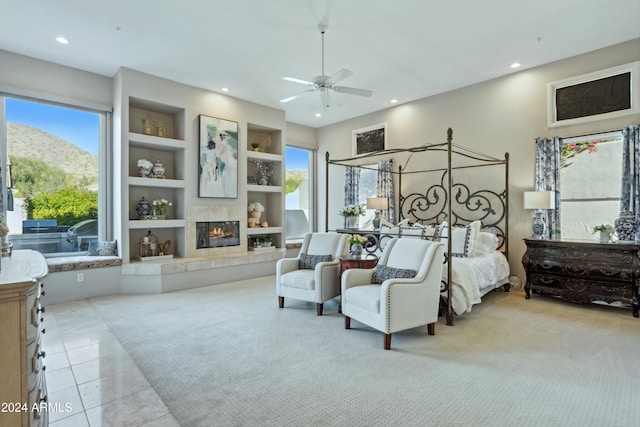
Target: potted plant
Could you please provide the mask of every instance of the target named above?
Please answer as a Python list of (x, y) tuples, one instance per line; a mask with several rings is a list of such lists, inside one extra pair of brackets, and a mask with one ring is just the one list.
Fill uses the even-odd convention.
[(367, 237), (357, 234), (351, 234), (348, 239), (351, 246), (350, 252), (352, 256), (361, 256), (364, 248), (364, 244), (368, 241)]
[(358, 217), (365, 214), (365, 208), (361, 205), (347, 205), (341, 209), (338, 213), (346, 218), (346, 228), (357, 228), (358, 222)]
[(252, 151), (257, 152), (261, 151), (260, 150), (260, 144), (257, 142), (253, 142), (252, 144), (251, 142)]
[(599, 224), (601, 225), (594, 226), (592, 234), (598, 233), (599, 241), (601, 243), (609, 243), (611, 236), (615, 230), (612, 225), (608, 224)]

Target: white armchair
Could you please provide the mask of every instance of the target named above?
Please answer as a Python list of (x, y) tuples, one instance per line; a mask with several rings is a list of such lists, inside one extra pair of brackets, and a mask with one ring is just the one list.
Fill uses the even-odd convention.
[(328, 233), (307, 233), (304, 238), (298, 257), (294, 258), (284, 258), (277, 261), (276, 268), (276, 291), (278, 298), (279, 307), (283, 309), (285, 297), (317, 303), (317, 315), (322, 315), (324, 302), (338, 296), (340, 291), (339, 282), (339, 257), (348, 254), (348, 234)]
[[(342, 274), (342, 311), (345, 316), (345, 329), (350, 329), (352, 318), (384, 333), (384, 348), (389, 351), (392, 333), (428, 324), (428, 335), (434, 335), (438, 314), (440, 295), (440, 288), (444, 258), (444, 247), (442, 243), (423, 240), (394, 238), (387, 243), (375, 269), (349, 269)], [(411, 270), (415, 271), (415, 276), (411, 278)]]

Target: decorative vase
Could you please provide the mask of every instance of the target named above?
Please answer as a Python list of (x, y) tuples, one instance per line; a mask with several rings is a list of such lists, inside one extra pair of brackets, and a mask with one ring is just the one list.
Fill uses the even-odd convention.
[(259, 224), (260, 222), (260, 217), (262, 214), (262, 212), (252, 211), (254, 212), (249, 212), (249, 218), (253, 218), (255, 221), (255, 222)]
[(138, 166), (138, 175), (139, 175), (144, 178), (148, 178), (151, 173), (151, 167), (153, 166), (150, 161), (144, 159), (140, 159), (139, 161), (138, 159), (138, 164), (142, 163), (144, 164), (148, 164), (151, 166)]
[(258, 182), (259, 185), (269, 185), (268, 177), (263, 175), (264, 176), (261, 176)]
[(153, 164), (151, 171), (150, 177), (155, 178), (164, 178), (165, 176), (165, 164), (159, 160), (156, 160)]
[(136, 206), (136, 211), (139, 218), (143, 218), (143, 217), (151, 215), (153, 208), (150, 202), (143, 196), (138, 202)]
[(611, 235), (612, 234), (606, 231), (599, 231), (599, 242), (602, 243), (609, 243)]
[(637, 221), (633, 213), (629, 211), (621, 211), (619, 216), (614, 223), (614, 227), (618, 236), (618, 241), (636, 241), (636, 234), (638, 227)]
[(355, 243), (357, 244), (352, 244), (351, 247), (350, 252), (352, 256), (361, 256), (363, 252), (363, 245), (361, 244)]
[(357, 228), (358, 224), (359, 217), (357, 216), (347, 216), (345, 217), (346, 221), (346, 227), (349, 228)]

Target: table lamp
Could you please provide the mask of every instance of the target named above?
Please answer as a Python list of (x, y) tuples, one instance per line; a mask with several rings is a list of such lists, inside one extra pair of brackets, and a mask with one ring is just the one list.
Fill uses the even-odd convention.
[(373, 220), (373, 226), (376, 230), (380, 229), (380, 214), (382, 210), (388, 210), (388, 199), (379, 197), (373, 197), (371, 198), (367, 198), (367, 209), (375, 209), (375, 216)]
[(550, 191), (528, 191), (524, 193), (524, 209), (528, 209), (535, 210), (533, 217), (532, 232), (532, 237), (536, 239), (542, 239), (546, 237), (547, 226), (546, 215), (544, 214), (544, 210), (551, 209), (555, 209), (555, 193)]

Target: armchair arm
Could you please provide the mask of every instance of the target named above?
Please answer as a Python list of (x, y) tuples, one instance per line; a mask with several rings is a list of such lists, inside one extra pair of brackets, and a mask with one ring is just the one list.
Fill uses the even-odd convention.
[(349, 269), (344, 271), (342, 275), (342, 293), (345, 293), (346, 289), (351, 287), (363, 285), (367, 285), (372, 283), (372, 277), (375, 269)]
[(276, 266), (276, 275), (279, 276), (298, 269), (299, 258), (283, 258), (278, 260)]
[(338, 259), (333, 261), (319, 262), (315, 268), (316, 294), (321, 302), (334, 297), (339, 293), (339, 284), (338, 279), (339, 263)]

